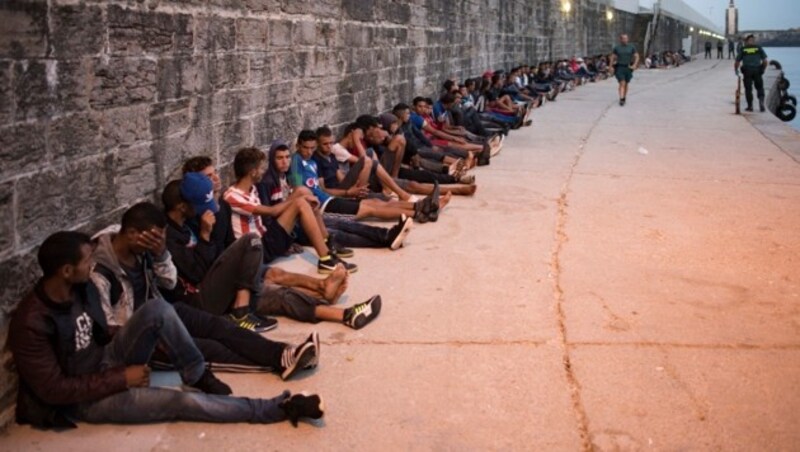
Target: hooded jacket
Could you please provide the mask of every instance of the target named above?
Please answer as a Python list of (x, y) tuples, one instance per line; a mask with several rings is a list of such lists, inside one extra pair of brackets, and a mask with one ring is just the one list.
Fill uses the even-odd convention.
[(55, 303), (48, 298), (40, 282), (20, 303), (11, 320), (8, 340), (20, 378), (20, 386), (17, 399), (16, 416), (18, 423), (47, 428), (62, 428), (75, 426), (65, 415), (71, 405), (96, 400), (126, 390), (124, 366), (120, 366), (101, 370), (104, 346), (110, 341), (105, 315), (100, 305), (99, 294), (95, 286), (90, 283), (73, 286), (73, 301), (68, 303)]
[(280, 174), (276, 168), (275, 159), (278, 151), (284, 149), (273, 145), (269, 150), (267, 158), (268, 164), (268, 169), (264, 174), (260, 182), (255, 185), (262, 204), (269, 206), (281, 203), (286, 200), (282, 193), (281, 180), (286, 178), (286, 174)]
[[(125, 324), (139, 306), (135, 302), (135, 297), (133, 284), (119, 262), (113, 248), (112, 239), (119, 230), (119, 225), (113, 225), (99, 232), (92, 238), (98, 242), (93, 255), (96, 264), (91, 275), (92, 282), (97, 286), (102, 307), (109, 326), (121, 326)], [(137, 257), (137, 264), (142, 266), (146, 283), (146, 300), (154, 298), (163, 298), (159, 291), (158, 286), (168, 290), (174, 289), (177, 283), (177, 270), (171, 258), (170, 252), (166, 249), (163, 255), (155, 258), (148, 253)]]

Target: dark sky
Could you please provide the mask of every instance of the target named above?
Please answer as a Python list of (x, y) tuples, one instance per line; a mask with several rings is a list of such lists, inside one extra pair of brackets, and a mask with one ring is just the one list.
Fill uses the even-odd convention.
[[(739, 11), (739, 24), (740, 30), (756, 30), (777, 29), (800, 28), (800, 0), (735, 0), (735, 4)], [(698, 12), (708, 17), (724, 31), (724, 22), (725, 12), (731, 0), (683, 0)]]

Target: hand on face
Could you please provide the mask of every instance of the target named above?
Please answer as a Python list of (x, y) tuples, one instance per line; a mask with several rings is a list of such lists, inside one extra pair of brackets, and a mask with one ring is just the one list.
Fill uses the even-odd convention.
[(136, 244), (150, 252), (155, 256), (162, 256), (166, 249), (166, 237), (163, 230), (155, 227), (148, 231), (142, 231), (137, 235)]
[(205, 228), (212, 229), (215, 224), (216, 220), (216, 216), (214, 214), (211, 210), (207, 210), (201, 215), (200, 220), (201, 224), (201, 228)]

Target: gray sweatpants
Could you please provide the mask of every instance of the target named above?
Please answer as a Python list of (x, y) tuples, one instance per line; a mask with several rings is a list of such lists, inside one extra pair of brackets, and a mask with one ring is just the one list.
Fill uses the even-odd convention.
[(257, 274), (262, 260), (263, 253), (261, 237), (254, 233), (248, 233), (237, 240), (219, 256), (200, 284), (200, 309), (216, 315), (224, 314), (231, 306), (239, 290), (245, 289), (254, 291), (258, 289), (255, 284)]
[(256, 312), (262, 315), (283, 316), (296, 320), (309, 323), (315, 323), (319, 322), (315, 313), (315, 307), (326, 304), (321, 300), (305, 293), (289, 288), (270, 283), (266, 283), (263, 287), (257, 305)]

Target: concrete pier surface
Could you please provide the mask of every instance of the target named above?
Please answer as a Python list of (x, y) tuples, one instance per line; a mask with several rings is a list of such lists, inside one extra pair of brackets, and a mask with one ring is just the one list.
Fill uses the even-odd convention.
[[(799, 450), (800, 440), (800, 157), (775, 143), (800, 144), (798, 135), (764, 116), (755, 119), (767, 125), (757, 130), (746, 117), (733, 115), (734, 78), (732, 63), (700, 60), (677, 69), (636, 72), (625, 108), (616, 104), (616, 83), (611, 80), (583, 87), (536, 112), (533, 126), (512, 134), (491, 166), (477, 170), (479, 189), (475, 197), (455, 199), (436, 224), (416, 225), (401, 251), (358, 250), (354, 260), (361, 270), (352, 276), (346, 305), (380, 292), (385, 304), (379, 320), (358, 332), (336, 324), (307, 325), (283, 319), (271, 338), (299, 342), (315, 327), (323, 339), (320, 368), (285, 384), (274, 374), (220, 375), (241, 396), (273, 396), (283, 389), (319, 391), (327, 400), (327, 418), (318, 424), (230, 425), (179, 423), (138, 426), (81, 426), (76, 430), (56, 434), (13, 425), (0, 439), (1, 450), (537, 450)], [(313, 258), (289, 260), (284, 267), (311, 274)], [(765, 128), (785, 135), (782, 140), (771, 139)]]

